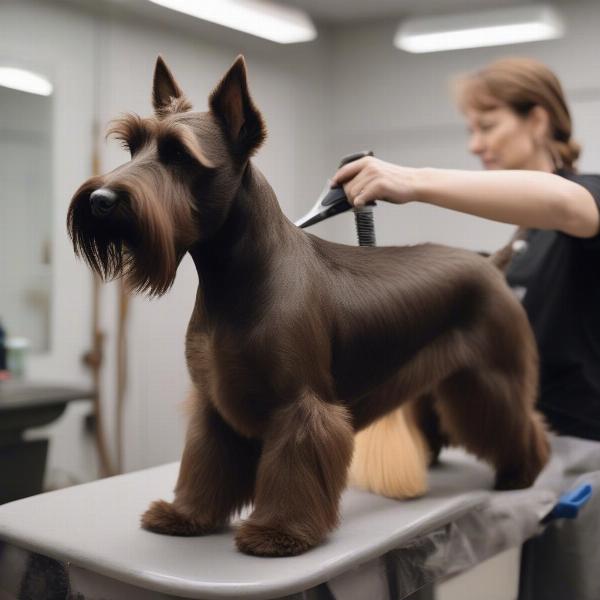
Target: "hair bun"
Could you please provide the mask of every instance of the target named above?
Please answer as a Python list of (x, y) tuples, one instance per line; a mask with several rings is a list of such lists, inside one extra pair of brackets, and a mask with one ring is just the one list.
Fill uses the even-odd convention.
[(575, 164), (579, 157), (581, 152), (581, 147), (578, 143), (571, 139), (569, 141), (563, 142), (556, 140), (552, 140), (551, 144), (555, 161), (559, 164), (555, 165), (559, 168), (564, 168), (568, 170), (575, 170)]

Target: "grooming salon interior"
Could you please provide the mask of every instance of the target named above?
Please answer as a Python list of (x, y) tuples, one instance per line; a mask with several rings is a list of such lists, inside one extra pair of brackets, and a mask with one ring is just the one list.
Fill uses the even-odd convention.
[(226, 600), (600, 600), (600, 1), (583, 0), (0, 0), (0, 600)]

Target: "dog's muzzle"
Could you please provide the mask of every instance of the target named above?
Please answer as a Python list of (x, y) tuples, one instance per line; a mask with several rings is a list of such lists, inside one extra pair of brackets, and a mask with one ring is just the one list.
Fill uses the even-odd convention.
[(97, 218), (103, 218), (109, 215), (113, 211), (117, 204), (118, 200), (118, 194), (109, 188), (99, 188), (90, 194), (90, 203), (92, 215)]

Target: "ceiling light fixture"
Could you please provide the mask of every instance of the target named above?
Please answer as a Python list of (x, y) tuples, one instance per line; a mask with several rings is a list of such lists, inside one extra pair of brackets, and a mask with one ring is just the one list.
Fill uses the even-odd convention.
[(284, 6), (271, 2), (259, 0), (149, 0), (158, 5), (227, 27), (276, 42), (285, 44), (311, 41), (318, 36), (314, 25), (306, 13), (296, 8)]
[(544, 5), (532, 5), (445, 16), (437, 16), (409, 19), (401, 23), (394, 38), (394, 46), (411, 53), (422, 53), (491, 46), (503, 45), (554, 39), (562, 36), (564, 32), (564, 24), (559, 14), (552, 7)]
[(28, 93), (46, 96), (52, 95), (53, 87), (49, 80), (40, 75), (30, 71), (14, 67), (0, 66), (0, 86), (1, 86)]

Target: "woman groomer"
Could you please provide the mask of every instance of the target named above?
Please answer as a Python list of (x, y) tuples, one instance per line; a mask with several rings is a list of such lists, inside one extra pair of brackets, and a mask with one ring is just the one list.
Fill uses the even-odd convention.
[(521, 58), (500, 60), (463, 79), (458, 89), (458, 98), (470, 131), (469, 150), (480, 158), (486, 171), (405, 168), (369, 157), (350, 163), (337, 172), (333, 182), (342, 184), (351, 203), (358, 206), (377, 199), (399, 204), (418, 201), (526, 228), (526, 250), (512, 260), (507, 273), (508, 282), (524, 291), (523, 302), (536, 336), (540, 355), (540, 384), (539, 407), (555, 432), (600, 441), (600, 175), (577, 175), (575, 166), (580, 147), (571, 139), (572, 123), (560, 83), (551, 71), (537, 61)]

